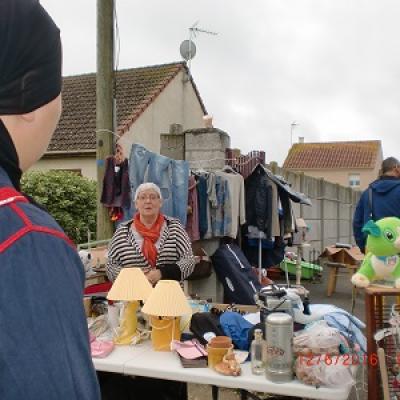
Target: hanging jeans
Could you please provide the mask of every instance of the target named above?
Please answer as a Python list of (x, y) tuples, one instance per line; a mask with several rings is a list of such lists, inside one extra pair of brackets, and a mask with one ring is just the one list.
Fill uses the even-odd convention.
[(231, 212), (231, 202), (229, 190), (227, 181), (221, 177), (217, 175), (215, 184), (217, 203), (217, 208), (210, 208), (211, 220), (212, 232), (213, 236), (218, 237), (228, 236), (231, 228), (232, 223)]
[(145, 175), (152, 153), (139, 144), (133, 144), (131, 150), (129, 160), (129, 179), (130, 181), (132, 198), (134, 199), (134, 197), (137, 187), (144, 182)]
[(160, 189), (163, 200), (162, 212), (166, 215), (170, 216), (174, 216), (174, 208), (173, 197), (172, 193), (173, 189), (172, 185), (173, 183), (172, 168), (173, 170), (172, 161), (170, 158), (160, 155), (155, 154), (153, 153), (150, 158), (147, 173), (147, 181), (152, 182), (158, 185)]
[(187, 216), (188, 188), (189, 167), (187, 161), (175, 160), (149, 151), (139, 144), (134, 144), (131, 150), (129, 162), (129, 174), (132, 193), (134, 194), (138, 186), (145, 182), (151, 182), (160, 187), (161, 192), (163, 199), (163, 205), (161, 210), (165, 215), (178, 218), (185, 227)]

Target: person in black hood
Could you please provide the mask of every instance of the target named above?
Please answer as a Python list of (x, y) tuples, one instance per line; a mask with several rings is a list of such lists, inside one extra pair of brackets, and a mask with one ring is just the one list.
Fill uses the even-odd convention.
[(19, 192), (21, 175), (40, 158), (46, 149), (53, 134), (61, 114), (61, 45), (59, 29), (37, 0), (0, 0), (0, 296), (0, 400), (63, 400), (100, 400), (100, 392), (91, 357), (87, 324), (82, 301), (85, 275), (83, 266), (74, 245), (51, 216), (31, 203), (26, 197)]
[(371, 219), (375, 221), (385, 217), (396, 217), (400, 218), (400, 163), (395, 157), (390, 157), (383, 160), (379, 178), (370, 184), (368, 188), (362, 194), (355, 211), (353, 219), (353, 231), (356, 243), (362, 252), (365, 253), (366, 235), (361, 231), (366, 222)]
[(61, 113), (61, 94), (62, 79), (61, 74), (62, 54), (59, 30), (50, 17), (36, 0), (15, 1), (1, 0), (0, 5), (0, 158), (0, 164), (7, 173), (15, 187), (19, 190), (19, 182), (22, 172), (27, 169), (40, 158), (46, 149), (57, 124)]

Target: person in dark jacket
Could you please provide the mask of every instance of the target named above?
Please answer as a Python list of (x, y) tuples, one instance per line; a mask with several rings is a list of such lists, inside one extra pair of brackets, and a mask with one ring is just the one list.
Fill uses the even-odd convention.
[(61, 112), (61, 46), (59, 29), (37, 0), (0, 0), (0, 251), (0, 400), (100, 400), (100, 392), (90, 353), (88, 329), (82, 301), (84, 284), (84, 269), (75, 247), (52, 217), (32, 203), (19, 192), (21, 175), (40, 158), (46, 149), (58, 122)]
[(380, 173), (380, 177), (369, 185), (368, 189), (363, 192), (356, 208), (353, 219), (353, 231), (356, 243), (363, 253), (365, 251), (366, 235), (361, 231), (366, 222), (371, 219), (376, 221), (382, 218), (392, 216), (400, 218), (400, 163), (395, 157), (389, 157), (383, 161)]

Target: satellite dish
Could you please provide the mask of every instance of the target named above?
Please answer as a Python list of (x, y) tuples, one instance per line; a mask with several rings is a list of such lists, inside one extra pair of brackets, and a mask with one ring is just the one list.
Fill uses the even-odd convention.
[(188, 61), (195, 57), (196, 53), (196, 47), (193, 41), (191, 40), (185, 40), (181, 43), (180, 48), (180, 53), (184, 60)]

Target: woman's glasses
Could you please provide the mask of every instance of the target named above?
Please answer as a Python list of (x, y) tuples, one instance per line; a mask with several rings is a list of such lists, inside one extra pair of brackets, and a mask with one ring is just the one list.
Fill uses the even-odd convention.
[(155, 201), (159, 199), (160, 197), (158, 195), (154, 194), (146, 195), (142, 194), (137, 197), (137, 200), (142, 201), (150, 200), (151, 201)]

